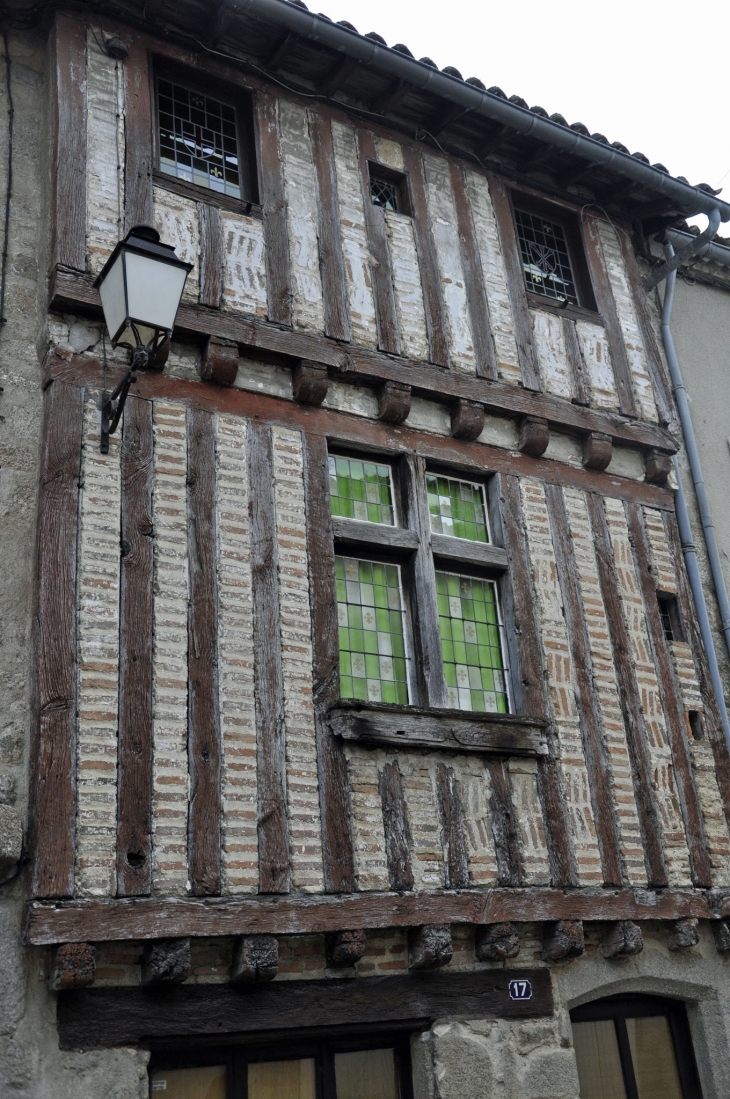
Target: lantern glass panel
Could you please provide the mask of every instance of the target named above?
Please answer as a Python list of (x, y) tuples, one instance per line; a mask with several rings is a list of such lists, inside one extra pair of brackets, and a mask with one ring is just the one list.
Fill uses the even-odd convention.
[(188, 272), (183, 266), (178, 266), (132, 252), (125, 254), (126, 272), (127, 316), (132, 320), (155, 329), (167, 331), (172, 331)]
[(105, 320), (112, 342), (116, 343), (127, 315), (124, 281), (124, 260), (121, 252), (99, 286), (99, 291)]

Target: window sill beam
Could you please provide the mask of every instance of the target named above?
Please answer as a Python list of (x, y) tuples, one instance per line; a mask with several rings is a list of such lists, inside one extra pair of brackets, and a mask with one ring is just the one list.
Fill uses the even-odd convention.
[(394, 551), (415, 551), (419, 545), (419, 537), (416, 531), (392, 526), (333, 516), (332, 522), (335, 541), (366, 547), (370, 546), (385, 547)]

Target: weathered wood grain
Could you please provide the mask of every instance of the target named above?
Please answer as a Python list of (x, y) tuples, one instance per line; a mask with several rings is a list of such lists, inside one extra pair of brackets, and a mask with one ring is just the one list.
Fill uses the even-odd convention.
[(259, 888), (262, 893), (287, 893), (290, 887), (289, 844), (286, 795), (286, 754), (278, 581), (278, 561), (273, 480), (273, 461), (271, 431), (268, 425), (253, 423), (249, 429), (249, 483), (251, 487), (251, 562), (254, 624), (253, 628), (257, 747), (258, 834), (259, 848)]
[(390, 888), (398, 893), (413, 890), (414, 881), (410, 853), (410, 840), (405, 800), (403, 792), (402, 778), (397, 760), (393, 760), (385, 764), (381, 772), (379, 785), (382, 805), (386, 855), (388, 867)]
[(442, 848), (444, 855), (444, 886), (451, 889), (468, 888), (470, 883), (467, 849), (457, 780), (453, 769), (439, 760), (436, 771), (437, 794), (441, 827)]
[(508, 566), (508, 554), (502, 547), (488, 543), (476, 543), (446, 535), (433, 533), (431, 539), (433, 552), (439, 557), (445, 558), (451, 561), (459, 561), (479, 564), (492, 569), (505, 570)]
[(620, 241), (625, 267), (640, 328), (660, 422), (664, 424), (670, 424), (676, 415), (670, 382), (661, 355), (650, 313), (636, 258), (629, 234), (619, 227), (617, 234)]
[(151, 224), (153, 220), (153, 163), (151, 86), (147, 45), (139, 35), (124, 36), (130, 50), (125, 64), (126, 80), (125, 126), (125, 234), (134, 226), (141, 224)]
[(636, 678), (627, 627), (624, 619), (604, 505), (600, 497), (589, 493), (587, 500), (593, 535), (599, 578), (613, 654), (621, 709), (623, 716), (634, 784), (634, 791), (643, 843), (648, 882), (653, 887), (666, 887), (667, 881), (658, 818), (645, 739), (639, 690)]
[(384, 208), (374, 204), (371, 197), (368, 162), (377, 160), (374, 137), (368, 130), (358, 129), (359, 166), (368, 248), (374, 261), (370, 266), (374, 297), (379, 349), (390, 354), (400, 354), (400, 339), (390, 254), (387, 238)]
[[(438, 396), (448, 403), (458, 398), (478, 401), (490, 412), (511, 417), (540, 416), (556, 429), (583, 435), (593, 431), (610, 435), (614, 443), (641, 449), (657, 448), (669, 454), (677, 452), (677, 441), (664, 429), (654, 424), (633, 420), (599, 409), (584, 408), (551, 394), (532, 392), (518, 386), (441, 369), (427, 363), (401, 359), (360, 348), (345, 349), (333, 340), (297, 331), (284, 330), (265, 321), (209, 309), (190, 303), (182, 303), (176, 319), (176, 331), (196, 337), (230, 339), (243, 346), (273, 353), (289, 360), (309, 359), (348, 373), (351, 378), (378, 387), (388, 380), (411, 385), (413, 392), (428, 399)], [(58, 269), (53, 272), (50, 290), (50, 307), (61, 312), (88, 312), (101, 316), (100, 300), (91, 278), (77, 273)]]
[[(495, 969), (459, 974), (435, 970), (416, 974), (346, 980), (307, 980), (276, 982), (255, 986), (249, 991), (227, 985), (202, 985), (171, 989), (166, 994), (162, 1011), (159, 996), (138, 988), (72, 990), (60, 995), (58, 1012), (60, 1043), (62, 1049), (88, 1049), (119, 1045), (136, 1045), (143, 1037), (158, 1038), (187, 1035), (249, 1033), (285, 1028), (340, 1025), (344, 1019), (352, 1026), (395, 1023), (400, 1020), (420, 1020), (426, 1030), (433, 1021), (454, 1015), (463, 1018), (505, 1017), (518, 1019), (552, 1015), (553, 1007), (550, 971), (546, 969)], [(509, 981), (515, 979), (528, 979), (534, 992), (530, 1001), (513, 1000), (509, 994)]]
[(53, 154), (54, 163), (51, 177), (53, 190), (52, 209), (52, 267), (58, 264), (80, 271), (86, 271), (86, 154), (87, 138), (86, 81), (86, 27), (84, 22), (60, 12), (55, 15), (53, 34), (54, 69), (53, 74), (54, 147)]
[[(413, 429), (405, 425), (392, 425), (355, 416), (346, 416), (337, 410), (300, 406), (292, 402), (249, 391), (208, 386), (163, 374), (148, 373), (138, 376), (137, 393), (144, 398), (168, 398), (213, 412), (247, 416), (297, 427), (313, 435), (329, 436), (349, 445), (399, 453), (417, 451), (428, 459), (472, 470), (480, 476), (487, 471), (534, 477), (543, 481), (601, 493), (605, 496), (633, 500), (661, 510), (673, 509), (673, 495), (666, 489), (611, 474), (595, 472), (552, 460), (515, 456), (510, 450), (481, 443), (467, 443)], [(101, 363), (89, 357), (72, 355), (68, 360), (53, 350), (46, 357), (45, 375), (47, 380), (54, 379), (102, 388), (103, 378)], [(115, 384), (123, 377), (123, 370), (109, 367), (108, 384)]]
[(343, 745), (332, 735), (326, 720), (327, 711), (339, 696), (339, 656), (332, 520), (329, 493), (328, 454), (326, 438), (308, 433), (305, 437), (305, 458), (307, 497), (307, 541), (310, 576), (310, 596), (312, 616), (313, 668), (313, 687), (322, 830), (323, 869), (326, 890), (330, 893), (346, 893), (355, 890), (355, 871), (349, 817), (349, 790)]
[(651, 572), (651, 558), (642, 508), (630, 503), (626, 508), (628, 526), (642, 597), (667, 734), (672, 754), (673, 767), (684, 823), (691, 864), (693, 885), (710, 888), (712, 884), (712, 868), (703, 829), (701, 808), (694, 783), (686, 736), (684, 709), (671, 657), (665, 637), (657, 596), (656, 582)]
[(121, 459), (121, 541), (122, 545), (120, 591), (120, 654), (118, 764), (117, 895), (142, 895), (150, 892), (152, 863), (151, 836), (152, 761), (153, 533), (152, 501), (153, 461), (152, 403), (132, 397), (128, 399), (125, 409)]
[(211, 415), (198, 409), (192, 409), (188, 415), (188, 525), (190, 601), (188, 624), (188, 752), (190, 783), (188, 827), (188, 869), (192, 892), (196, 895), (213, 895), (221, 891), (220, 827), (220, 725), (218, 707), (217, 601), (215, 514), (216, 482), (215, 438)]
[(393, 708), (374, 704), (340, 702), (329, 712), (328, 721), (331, 729), (338, 737), (375, 744), (396, 745), (404, 749), (421, 748), (472, 753), (537, 756), (547, 754), (545, 735), (547, 721), (500, 714), (467, 714), (452, 710), (420, 710), (413, 706)]
[(717, 778), (722, 800), (725, 818), (730, 828), (730, 754), (726, 745), (720, 712), (710, 675), (685, 566), (677, 523), (675, 515), (669, 512), (662, 516), (668, 544), (672, 553), (681, 613), (691, 647), (698, 676), (698, 680), (703, 701), (708, 735), (712, 748)]
[(377, 545), (387, 547), (396, 552), (400, 551), (411, 552), (418, 548), (420, 541), (419, 534), (415, 531), (400, 527), (388, 527), (384, 525), (340, 517), (332, 517), (332, 523), (333, 533), (336, 540), (360, 545)]
[[(519, 670), (520, 685), (518, 697), (522, 696), (525, 714), (545, 718), (550, 714), (539, 634), (534, 609), (535, 603), (520, 498), (519, 480), (511, 476), (500, 476), (498, 487), (501, 505), (501, 527), (510, 562), (510, 587), (512, 595), (512, 611), (511, 628), (507, 632), (508, 646), (512, 637), (511, 649), (512, 667)], [(550, 859), (553, 884), (576, 886), (577, 881), (574, 867), (555, 739), (553, 734), (548, 736), (548, 754), (540, 759), (538, 765), (538, 785), (542, 804), (546, 838)]]
[(518, 828), (515, 816), (508, 768), (503, 760), (493, 760), (488, 763), (491, 788), (489, 803), (497, 866), (499, 886), (514, 888), (520, 884), (521, 872), (521, 862), (519, 853)]
[(705, 891), (671, 889), (657, 893), (624, 889), (579, 889), (566, 891), (561, 888), (502, 888), (410, 893), (381, 893), (367, 892), (325, 896), (299, 894), (271, 897), (181, 898), (175, 899), (137, 898), (43, 902), (30, 902), (26, 914), (25, 941), (36, 946), (63, 942), (105, 941), (163, 939), (169, 936), (212, 937), (251, 934), (296, 934), (323, 933), (344, 928), (378, 929), (443, 923), (482, 924), (513, 921), (519, 923), (562, 919), (611, 920), (670, 920), (695, 917), (714, 921), (730, 914), (730, 904), (726, 899), (724, 912), (714, 910)]
[(488, 176), (490, 192), (499, 234), (507, 279), (508, 292), (510, 298), (523, 385), (526, 390), (540, 391), (542, 387), (533, 343), (531, 315), (526, 294), (525, 278), (519, 245), (516, 234), (511, 199), (506, 186), (502, 179), (492, 174)]
[(581, 234), (597, 306), (605, 325), (621, 413), (627, 416), (636, 417), (638, 413), (633, 388), (631, 370), (623, 335), (620, 324), (616, 304), (605, 263), (602, 247), (595, 218), (586, 216), (581, 219)]
[(577, 336), (575, 320), (563, 316), (562, 323), (563, 333), (573, 392), (573, 400), (577, 405), (586, 406), (590, 405), (590, 393), (587, 385), (585, 367)]
[(30, 880), (31, 895), (43, 897), (67, 897), (73, 895), (75, 815), (76, 811), (75, 776), (77, 704), (75, 614), (79, 476), (81, 465), (83, 390), (55, 382), (45, 391), (36, 549), (36, 591), (33, 624), (34, 673), (32, 683), (33, 738), (32, 742), (29, 841), (32, 862)]
[(572, 661), (575, 671), (575, 685), (581, 720), (581, 731), (596, 830), (600, 849), (604, 883), (608, 885), (621, 885), (622, 879), (618, 835), (613, 804), (611, 780), (607, 762), (602, 721), (594, 682), (590, 643), (583, 602), (578, 583), (578, 573), (563, 492), (558, 486), (546, 486), (545, 491), (559, 582)]
[(489, 310), (480, 258), (480, 253), (467, 191), (464, 168), (454, 160), (449, 161), (451, 182), (457, 218), (457, 227), (459, 235), (460, 249), (474, 350), (477, 376), (496, 380), (498, 376), (497, 354), (491, 329)]
[(420, 151), (404, 143), (403, 150), (405, 171), (408, 175), (413, 212), (413, 226), (420, 271), (429, 344), (429, 360), (438, 366), (449, 367), (449, 359), (442, 290), (435, 245), (430, 225), (424, 169)]
[(336, 340), (350, 341), (349, 315), (347, 306), (345, 269), (340, 230), (339, 209), (333, 140), (330, 119), (318, 111), (310, 110), (310, 127), (313, 160), (317, 182), (317, 191), (319, 218), (319, 235), (320, 269), (322, 284), (326, 335)]
[(200, 233), (200, 285), (199, 298), (200, 304), (216, 309), (220, 307), (223, 288), (223, 233), (221, 212), (219, 208), (203, 202), (198, 202)]
[(277, 100), (273, 94), (259, 89), (255, 96), (255, 116), (259, 142), (261, 192), (266, 258), (268, 309), (269, 320), (290, 327), (292, 323), (292, 293), (284, 177), (280, 148)]

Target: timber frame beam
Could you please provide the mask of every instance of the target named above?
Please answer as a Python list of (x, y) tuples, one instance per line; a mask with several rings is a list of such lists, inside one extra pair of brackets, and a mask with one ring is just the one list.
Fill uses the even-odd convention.
[(699, 890), (673, 890), (512, 888), (500, 889), (394, 893), (369, 892), (312, 896), (303, 894), (245, 898), (190, 897), (175, 899), (139, 898), (30, 902), (26, 911), (25, 940), (28, 945), (169, 938), (235, 936), (253, 934), (312, 934), (350, 928), (375, 929), (421, 926), (425, 924), (489, 924), (507, 922), (538, 922), (562, 920), (615, 921), (671, 920), (693, 918), (715, 920), (730, 917), (730, 898)]
[[(329, 338), (292, 331), (262, 320), (232, 314), (189, 303), (182, 303), (177, 317), (176, 331), (199, 342), (214, 337), (235, 342), (249, 353), (259, 351), (280, 356), (292, 363), (302, 358), (322, 363), (335, 375), (378, 388), (388, 382), (407, 383), (417, 395), (451, 404), (460, 399), (480, 403), (488, 413), (516, 418), (528, 415), (543, 417), (554, 429), (583, 437), (595, 433), (610, 437), (614, 444), (671, 454), (677, 451), (676, 441), (666, 430), (656, 425), (581, 406), (551, 395), (489, 379), (455, 373), (442, 367), (348, 346)], [(51, 279), (50, 309), (101, 314), (99, 297), (90, 277), (58, 266)]]

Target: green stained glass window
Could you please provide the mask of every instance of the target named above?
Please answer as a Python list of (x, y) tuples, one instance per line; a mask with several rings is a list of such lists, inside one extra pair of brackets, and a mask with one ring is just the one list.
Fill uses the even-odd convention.
[(503, 655), (503, 628), (500, 617), (495, 584), (491, 581), (439, 572), (435, 572), (442, 654), (449, 706), (463, 710), (508, 713), (508, 702)]
[(405, 645), (404, 614), (400, 583), (400, 568), (395, 565), (340, 556), (335, 556), (338, 609), (341, 697), (388, 703), (408, 704), (407, 666), (408, 662)]
[(431, 527), (432, 532), (484, 543), (489, 542), (489, 536), (483, 487), (479, 484), (432, 474), (426, 475)]
[(390, 467), (385, 464), (338, 456), (329, 456), (330, 495), (332, 515), (375, 523), (395, 525)]

